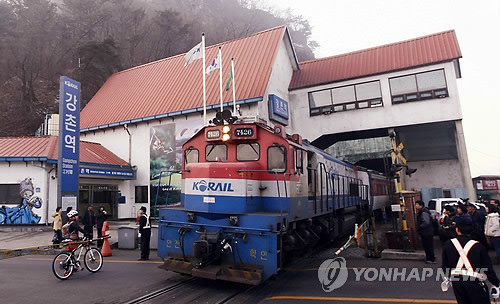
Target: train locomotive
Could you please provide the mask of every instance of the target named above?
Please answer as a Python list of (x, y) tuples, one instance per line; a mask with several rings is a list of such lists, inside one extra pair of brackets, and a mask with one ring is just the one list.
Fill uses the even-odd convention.
[(160, 268), (197, 277), (256, 285), (278, 273), (286, 262), (319, 244), (331, 241), (340, 236), (353, 231), (354, 225), (360, 218), (369, 215), (376, 195), (380, 201), (384, 193), (375, 192), (369, 183), (387, 180), (382, 174), (367, 170), (336, 159), (302, 139), (299, 134), (287, 135), (282, 125), (269, 126), (257, 119), (237, 118), (226, 112), (218, 115), (209, 126), (203, 128), (183, 145), (183, 163), (180, 207), (159, 209), (158, 255), (165, 261)]

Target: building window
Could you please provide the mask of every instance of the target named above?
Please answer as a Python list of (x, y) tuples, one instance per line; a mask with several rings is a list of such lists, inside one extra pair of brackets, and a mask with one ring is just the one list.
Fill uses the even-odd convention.
[(268, 170), (274, 170), (278, 172), (285, 172), (286, 170), (286, 166), (287, 160), (286, 155), (286, 151), (285, 147), (277, 145), (268, 148), (267, 157)]
[(20, 188), (20, 184), (0, 184), (0, 204), (18, 204), (20, 203), (22, 199), (19, 193)]
[(242, 143), (237, 145), (236, 157), (238, 161), (255, 161), (259, 160), (260, 156), (260, 147), (258, 143)]
[(408, 75), (388, 79), (389, 81), (391, 92), (392, 103), (397, 104), (422, 100), (449, 97), (444, 73), (443, 69)]
[(373, 82), (362, 83), (354, 85), (332, 88), (308, 93), (310, 109), (310, 116), (313, 116), (323, 114), (331, 114), (331, 113), (357, 109), (370, 108), (383, 106), (380, 85), (380, 81), (371, 81)]
[(148, 203), (148, 186), (136, 186), (135, 189), (135, 202), (138, 203), (144, 204)]
[(208, 144), (206, 147), (206, 161), (210, 162), (225, 161), (227, 160), (227, 146), (223, 144)]

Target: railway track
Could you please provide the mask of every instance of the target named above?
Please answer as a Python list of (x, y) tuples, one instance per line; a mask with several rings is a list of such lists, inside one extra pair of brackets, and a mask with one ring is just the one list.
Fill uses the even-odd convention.
[(248, 287), (240, 288), (242, 289), (235, 292), (223, 299), (215, 303), (218, 304), (224, 304), (229, 303), (238, 296), (255, 288), (257, 286), (252, 286)]
[(225, 282), (221, 284), (218, 282), (196, 278), (190, 278), (169, 286), (157, 290), (140, 297), (127, 302), (124, 304), (157, 303), (162, 303), (167, 301), (170, 303), (189, 303), (193, 300), (193, 296), (202, 302), (206, 303), (221, 304), (234, 303), (234, 302), (238, 296), (256, 287), (254, 286), (239, 285), (241, 284), (232, 285)]
[(126, 304), (136, 304), (145, 303), (153, 299), (172, 292), (188, 284), (193, 281), (198, 280), (198, 278), (190, 278), (180, 282), (155, 291), (143, 296), (130, 301), (125, 303)]

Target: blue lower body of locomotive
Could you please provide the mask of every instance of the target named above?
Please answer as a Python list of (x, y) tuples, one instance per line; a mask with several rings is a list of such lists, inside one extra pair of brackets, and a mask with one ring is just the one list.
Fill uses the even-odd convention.
[(278, 272), (279, 254), (278, 248), (280, 223), (283, 221), (280, 213), (246, 214), (238, 215), (196, 212), (190, 211), (180, 208), (160, 209), (158, 255), (165, 261), (161, 268), (204, 278), (237, 282), (256, 285)]

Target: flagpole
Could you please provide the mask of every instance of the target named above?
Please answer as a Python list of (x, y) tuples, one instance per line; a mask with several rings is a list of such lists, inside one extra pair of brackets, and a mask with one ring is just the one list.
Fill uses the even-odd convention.
[(233, 79), (232, 80), (232, 85), (233, 93), (232, 91), (233, 97), (233, 115), (236, 115), (236, 110), (235, 87), (235, 79), (234, 62), (234, 58), (232, 58), (231, 63), (231, 69)]
[(222, 83), (222, 70), (223, 72), (222, 60), (221, 47), (219, 47), (219, 60), (220, 66), (219, 70), (220, 88), (220, 110), (222, 113), (223, 109), (223, 100)]
[(206, 83), (205, 66), (206, 62), (205, 55), (205, 35), (206, 34), (202, 33), (202, 58), (203, 62), (202, 66), (203, 82), (203, 119), (204, 125), (205, 127), (207, 123), (206, 114)]

